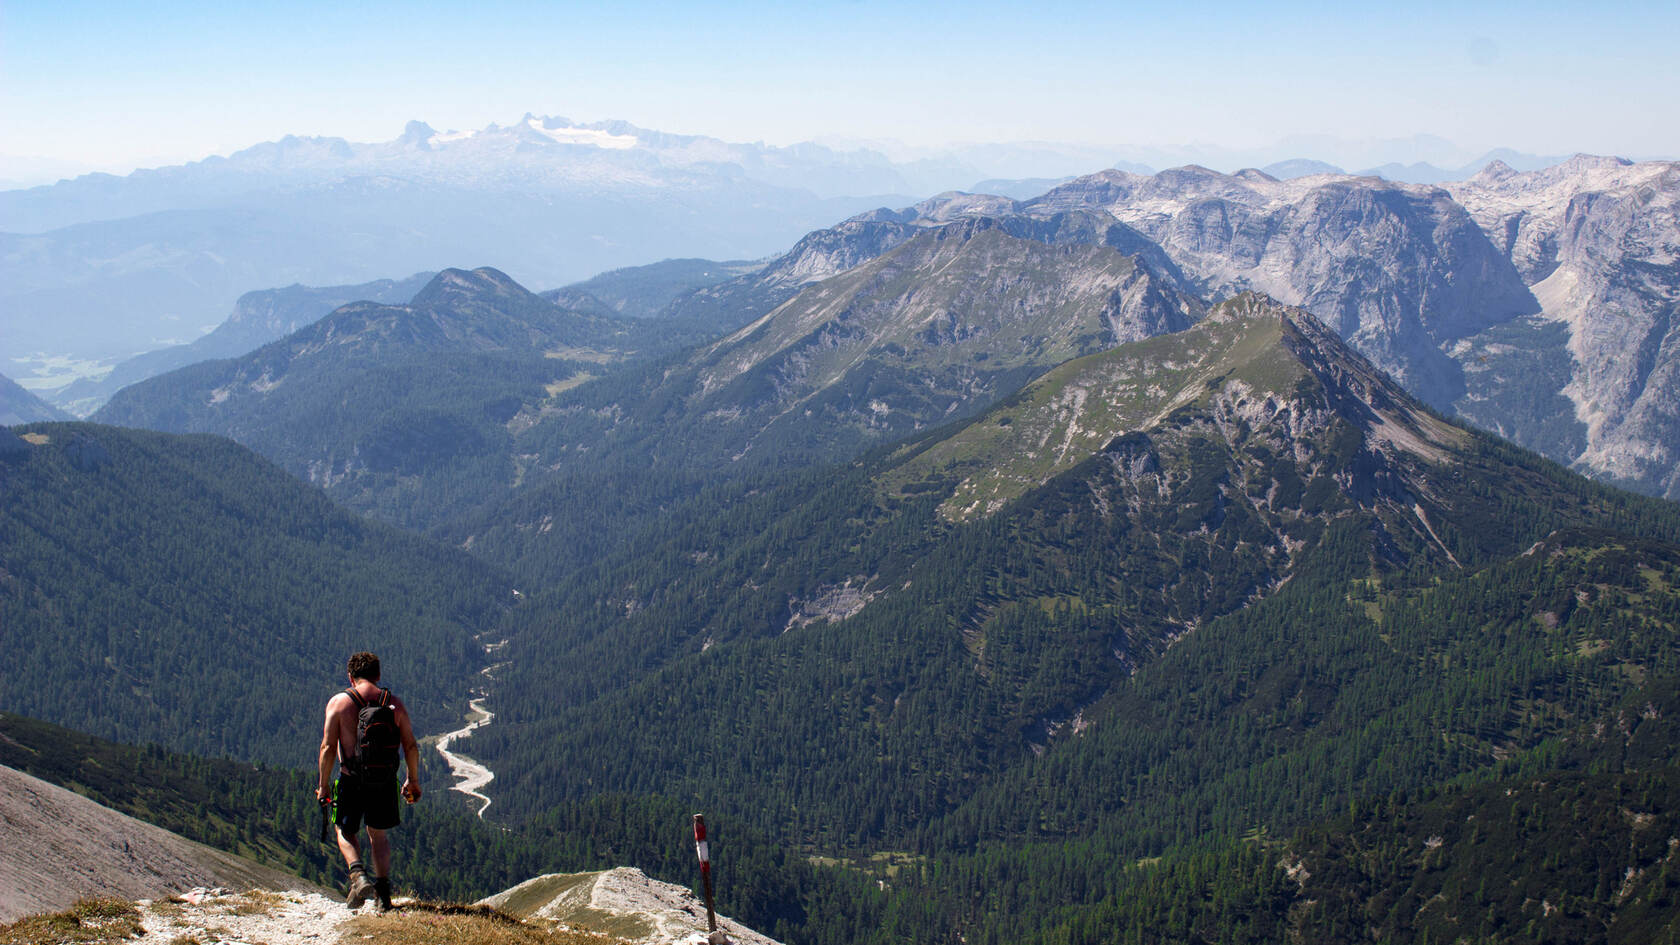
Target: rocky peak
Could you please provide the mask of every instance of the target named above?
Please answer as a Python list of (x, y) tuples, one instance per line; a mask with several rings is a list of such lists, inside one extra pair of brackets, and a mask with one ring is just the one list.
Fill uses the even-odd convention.
[(1015, 213), (1019, 206), (1017, 201), (1003, 196), (957, 192), (948, 192), (913, 205), (914, 219), (924, 223), (943, 223), (971, 216), (985, 216), (996, 217)]
[(1518, 173), (1502, 160), (1495, 159), (1487, 164), (1472, 180), (1485, 184), (1494, 184), (1505, 180)]
[[(1425, 488), (1412, 482), (1453, 457), (1468, 435), (1431, 414), (1312, 315), (1258, 293), (1243, 293), (1213, 307), (1204, 319), (1188, 331), (1146, 339), (1063, 364), (977, 420), (912, 457), (885, 480), (889, 488), (936, 478), (956, 482), (941, 512), (956, 520), (994, 514), (1051, 480), (1106, 455), (1124, 480), (1093, 489), (1142, 490), (1131, 497), (1109, 498), (1116, 509), (1154, 503), (1182, 486), (1184, 458), (1229, 453), (1230, 475), (1248, 477), (1252, 471), (1282, 461), (1298, 464), (1300, 481), (1338, 469), (1339, 490), (1358, 502), (1396, 506), (1412, 519), (1410, 495)], [(1239, 491), (1266, 497), (1262, 515), (1294, 514), (1270, 505), (1280, 493), (1258, 480)], [(1187, 436), (1210, 443), (1214, 454), (1185, 445)]]
[(758, 275), (757, 280), (774, 285), (804, 285), (836, 275), (879, 256), (921, 232), (923, 228), (909, 222), (853, 219), (838, 226), (808, 234), (788, 252), (771, 263)]
[(430, 139), (436, 135), (436, 131), (424, 121), (412, 120), (405, 125), (404, 130), (397, 140), (397, 145), (413, 148), (419, 150), (431, 150)]

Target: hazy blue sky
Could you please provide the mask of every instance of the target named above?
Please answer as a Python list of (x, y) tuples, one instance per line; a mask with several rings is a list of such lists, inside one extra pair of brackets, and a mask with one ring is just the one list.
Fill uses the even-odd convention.
[(511, 122), (527, 111), (586, 121), (618, 117), (649, 128), (783, 144), (820, 136), (893, 139), (919, 145), (1035, 139), (1117, 146), (1204, 143), (1245, 149), (1299, 134), (1358, 139), (1438, 134), (1474, 151), (1500, 145), (1541, 153), (1680, 154), (1679, 3), (1565, 4), (1389, 4), (1363, 12), (1342, 4), (978, 3), (909, 5), (868, 1), (828, 3), (300, 3), (285, 5), (0, 0), (0, 155), (44, 156), (96, 165), (155, 163), (230, 151), (292, 132), (386, 141), (417, 117), (442, 130)]

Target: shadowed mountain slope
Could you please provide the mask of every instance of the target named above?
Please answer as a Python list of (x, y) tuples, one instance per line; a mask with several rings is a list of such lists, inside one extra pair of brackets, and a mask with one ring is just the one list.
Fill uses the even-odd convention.
[(0, 375), (0, 427), (45, 420), (67, 420), (69, 416), (36, 396), (10, 379)]
[(513, 599), (494, 571), (475, 560), (348, 514), (277, 467), (232, 442), (205, 436), (186, 437), (80, 424), (37, 424), (17, 429), (24, 449), (0, 457), (0, 644), (9, 668), (0, 678), (0, 707), (110, 737), (147, 738), (182, 749), (293, 764), (318, 737), (321, 705), (343, 678), (343, 660), (354, 651), (371, 648), (385, 659), (387, 681), (410, 699), (420, 731), (438, 731), (458, 717), (483, 658), (477, 635), (491, 628)]

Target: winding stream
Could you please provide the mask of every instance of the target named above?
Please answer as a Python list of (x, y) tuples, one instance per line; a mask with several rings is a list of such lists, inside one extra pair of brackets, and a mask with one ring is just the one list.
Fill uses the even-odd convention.
[[(436, 749), (443, 756), (453, 778), (458, 780), (450, 789), (464, 794), (481, 802), (476, 815), (481, 819), (493, 801), (482, 791), (496, 776), (489, 768), (466, 755), (450, 750), (454, 743), (469, 736), (478, 729), (490, 723), (495, 715), (484, 706), (489, 694), (482, 688), (475, 691), (475, 697), (469, 701), (469, 718), (465, 727), (440, 735), (436, 743)], [(506, 663), (499, 663), (483, 669), (480, 673), (487, 679), (493, 679), (492, 672)], [(486, 645), (486, 653), (492, 653), (503, 644)]]

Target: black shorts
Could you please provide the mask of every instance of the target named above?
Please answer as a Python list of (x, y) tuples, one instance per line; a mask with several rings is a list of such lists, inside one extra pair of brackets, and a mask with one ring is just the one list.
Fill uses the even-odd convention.
[(357, 776), (340, 774), (335, 786), (335, 823), (346, 836), (354, 836), (364, 823), (370, 828), (383, 830), (395, 827), (400, 823), (400, 788), (395, 777), (366, 781)]

